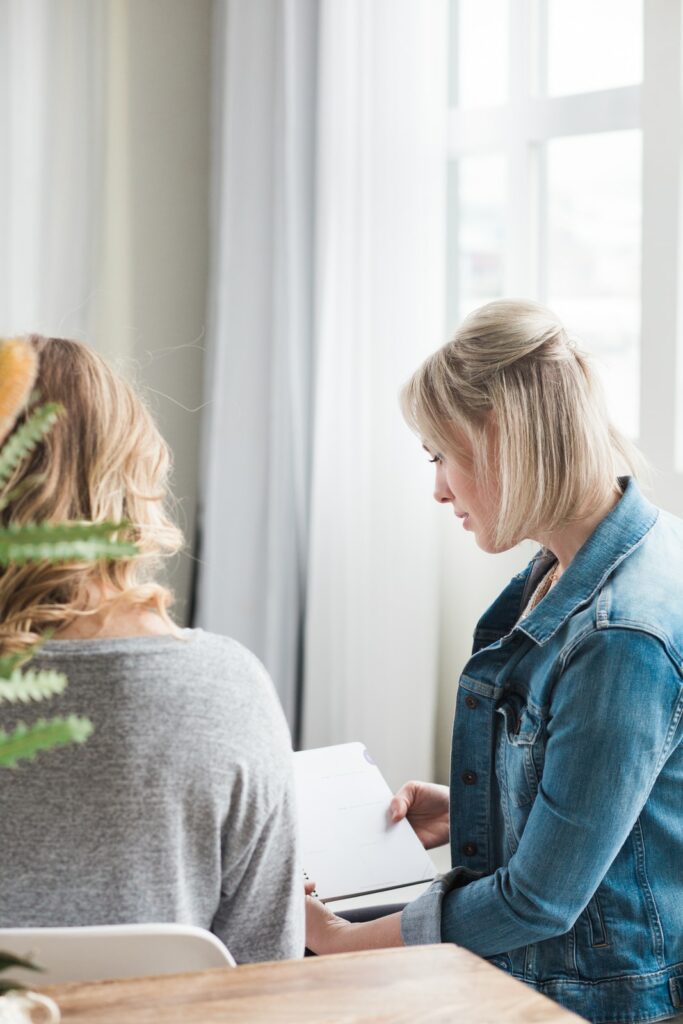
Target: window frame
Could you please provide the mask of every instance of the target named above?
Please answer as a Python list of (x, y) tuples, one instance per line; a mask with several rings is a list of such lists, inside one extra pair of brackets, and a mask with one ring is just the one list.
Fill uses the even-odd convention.
[[(641, 131), (642, 157), (641, 294), (639, 409), (640, 435), (636, 440), (657, 471), (656, 500), (683, 513), (683, 211), (683, 135), (678, 128), (683, 122), (683, 0), (644, 0), (643, 83), (578, 94), (552, 97), (545, 95), (547, 32), (545, 0), (515, 0), (515, 18), (510, 20), (509, 53), (509, 100), (504, 106), (466, 109), (448, 106), (447, 151), (450, 188), (457, 188), (458, 161), (463, 157), (499, 153), (507, 157), (508, 181), (504, 293), (546, 300), (545, 249), (547, 207), (545, 143), (558, 137), (628, 130)], [(459, 0), (450, 0), (450, 52), (456, 51)], [(458, 296), (457, 281), (448, 281), (449, 323), (457, 317)], [(449, 246), (458, 246), (457, 211), (449, 210)], [(457, 261), (448, 260), (451, 278), (458, 273)], [(451, 82), (451, 100), (457, 99), (457, 89)]]

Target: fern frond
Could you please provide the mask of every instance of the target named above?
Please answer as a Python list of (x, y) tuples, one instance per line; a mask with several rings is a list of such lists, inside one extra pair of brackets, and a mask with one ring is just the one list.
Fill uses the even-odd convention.
[[(10, 969), (20, 968), (40, 972), (44, 972), (45, 968), (40, 966), (29, 960), (14, 955), (4, 951), (0, 951), (0, 972)], [(22, 991), (26, 990), (26, 985), (8, 978), (0, 979), (0, 996), (12, 991)]]
[(46, 523), (20, 525), (14, 524), (0, 530), (0, 566), (11, 563), (22, 564), (28, 561), (58, 561), (110, 559), (135, 555), (138, 549), (132, 543), (113, 539), (112, 535), (124, 528), (127, 523), (82, 523), (75, 522), (54, 524)]
[(0, 656), (0, 680), (10, 679), (18, 667), (34, 656), (34, 649), (31, 647), (27, 649), (16, 653)]
[(52, 670), (28, 671), (23, 673), (17, 670), (9, 679), (0, 679), (0, 703), (6, 702), (13, 703), (27, 703), (31, 701), (39, 701), (63, 693), (68, 681), (66, 675)]
[(17, 967), (26, 969), (39, 971), (44, 969), (39, 967), (31, 961), (13, 955), (4, 951), (0, 951), (0, 972), (8, 969)]
[(63, 410), (63, 405), (52, 402), (40, 406), (34, 410), (24, 423), (19, 426), (9, 438), (0, 452), (0, 488), (4, 485), (21, 462), (27, 457), (52, 427)]
[(74, 743), (83, 743), (91, 735), (93, 727), (89, 720), (73, 715), (66, 717), (55, 717), (49, 720), (41, 719), (30, 725), (19, 723), (10, 734), (0, 729), (0, 766), (13, 766), (20, 760), (32, 760), (38, 752), (50, 750), (55, 747)]

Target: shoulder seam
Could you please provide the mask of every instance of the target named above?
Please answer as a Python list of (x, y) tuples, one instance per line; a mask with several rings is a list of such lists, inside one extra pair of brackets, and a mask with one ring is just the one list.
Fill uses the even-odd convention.
[(560, 671), (564, 671), (569, 661), (576, 651), (588, 638), (609, 632), (636, 632), (645, 637), (649, 637), (660, 646), (680, 677), (683, 677), (683, 660), (667, 635), (657, 630), (653, 627), (646, 627), (641, 623), (625, 619), (607, 621), (599, 620), (574, 637), (570, 644), (561, 651), (559, 660), (560, 664)]

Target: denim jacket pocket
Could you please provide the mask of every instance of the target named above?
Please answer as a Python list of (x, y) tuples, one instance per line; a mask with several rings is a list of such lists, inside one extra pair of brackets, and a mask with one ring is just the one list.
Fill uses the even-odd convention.
[(524, 704), (523, 700), (515, 695), (508, 695), (499, 705), (496, 710), (504, 720), (501, 739), (498, 748), (498, 774), (510, 800), (517, 807), (522, 807), (532, 802), (537, 794), (543, 759), (542, 742), (543, 723), (540, 717)]
[(605, 925), (604, 915), (602, 909), (598, 893), (596, 892), (583, 912), (583, 915), (587, 921), (588, 925), (590, 946), (593, 948), (602, 948), (610, 945)]

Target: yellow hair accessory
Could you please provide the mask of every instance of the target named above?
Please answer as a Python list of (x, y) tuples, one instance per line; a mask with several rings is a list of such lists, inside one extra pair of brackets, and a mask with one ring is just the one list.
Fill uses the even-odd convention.
[(8, 339), (0, 339), (0, 444), (11, 430), (17, 417), (28, 399), (35, 382), (38, 362), (36, 354), (29, 340), (24, 338), (12, 338)]

